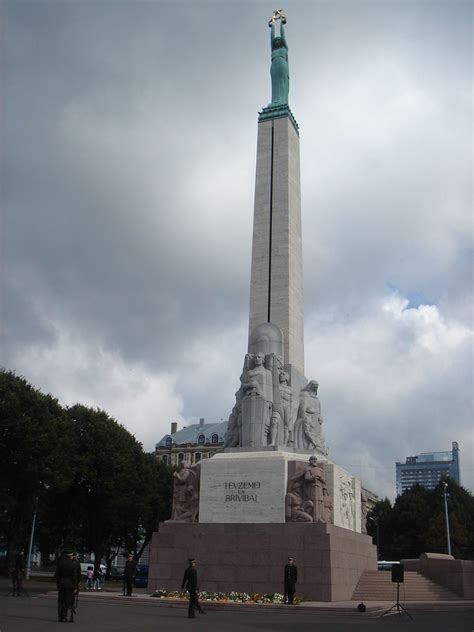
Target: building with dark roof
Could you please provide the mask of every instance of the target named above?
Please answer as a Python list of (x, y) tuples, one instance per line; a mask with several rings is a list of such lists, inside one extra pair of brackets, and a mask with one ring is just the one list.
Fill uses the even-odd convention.
[(165, 435), (155, 446), (155, 453), (157, 458), (170, 465), (177, 465), (181, 464), (194, 465), (203, 459), (212, 457), (217, 452), (222, 451), (224, 444), (224, 437), (227, 430), (227, 421), (223, 421), (216, 423), (205, 423), (205, 419), (201, 418), (198, 424), (194, 424), (183, 428), (179, 431), (177, 422), (171, 422), (171, 432)]

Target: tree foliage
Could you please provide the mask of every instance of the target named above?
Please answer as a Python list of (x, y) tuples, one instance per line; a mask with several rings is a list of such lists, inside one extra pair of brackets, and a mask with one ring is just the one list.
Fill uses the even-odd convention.
[(33, 512), (37, 513), (36, 539), (43, 554), (48, 555), (66, 547), (94, 553), (97, 564), (105, 557), (110, 563), (121, 546), (139, 556), (161, 522), (170, 516), (172, 492), (172, 469), (156, 460), (155, 456), (144, 452), (141, 444), (122, 426), (105, 412), (78, 404), (64, 410), (52, 396), (45, 395), (11, 372), (0, 371), (0, 452), (6, 456), (0, 462), (0, 538), (12, 557), (19, 548), (26, 548), (31, 528)]
[(379, 536), (379, 559), (394, 560), (405, 558), (417, 558), (423, 552), (447, 553), (447, 539), (446, 518), (444, 504), (444, 481), (448, 484), (447, 500), (450, 532), (451, 551), (456, 558), (474, 559), (474, 538), (472, 526), (474, 522), (474, 496), (449, 477), (438, 484), (434, 490), (429, 490), (417, 484), (398, 496), (393, 506), (387, 498), (378, 502), (368, 516), (367, 530), (376, 540), (378, 524)]

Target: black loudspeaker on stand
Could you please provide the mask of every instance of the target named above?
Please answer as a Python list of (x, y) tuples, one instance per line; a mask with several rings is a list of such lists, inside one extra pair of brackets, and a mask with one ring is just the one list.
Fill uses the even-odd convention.
[(411, 616), (405, 608), (400, 604), (399, 597), (400, 583), (404, 583), (404, 569), (402, 564), (393, 564), (391, 571), (391, 580), (393, 583), (397, 583), (397, 599), (395, 604), (380, 616), (383, 617), (391, 613), (396, 610), (401, 617), (402, 613), (406, 615), (412, 620)]

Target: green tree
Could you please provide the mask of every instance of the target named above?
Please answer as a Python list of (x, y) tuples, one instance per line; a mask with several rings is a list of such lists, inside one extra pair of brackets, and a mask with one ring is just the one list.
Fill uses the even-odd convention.
[(3, 509), (0, 524), (0, 537), (4, 540), (10, 564), (16, 550), (27, 547), (34, 512), (41, 514), (49, 488), (60, 490), (67, 488), (70, 483), (72, 472), (67, 456), (72, 444), (71, 424), (58, 402), (50, 395), (45, 395), (35, 389), (23, 378), (16, 376), (14, 372), (0, 370), (0, 455), (0, 505)]
[(451, 552), (457, 558), (474, 559), (473, 535), (474, 515), (474, 496), (468, 491), (451, 478), (447, 477), (432, 491), (432, 518), (427, 537), (427, 546), (430, 551), (436, 552), (447, 553), (447, 541), (446, 518), (444, 504), (444, 482), (447, 482), (447, 501), (450, 532)]
[(135, 499), (135, 511), (129, 515), (133, 518), (123, 520), (124, 532), (124, 539), (128, 551), (132, 552), (138, 560), (144, 549), (150, 541), (153, 533), (158, 530), (159, 523), (169, 519), (171, 514), (173, 479), (173, 468), (156, 459), (155, 454), (143, 454), (142, 466), (140, 473), (140, 489)]
[(421, 553), (426, 551), (427, 536), (432, 516), (432, 492), (420, 485), (415, 485), (397, 497), (393, 508), (391, 525), (393, 537), (393, 543), (392, 548), (394, 559), (409, 558), (417, 558)]
[(367, 520), (367, 533), (373, 537), (374, 543), (378, 545), (378, 559), (383, 560), (388, 560), (392, 559), (392, 529), (391, 525), (392, 515), (392, 507), (390, 499), (386, 498), (377, 502), (372, 510), (368, 513)]
[(93, 552), (98, 565), (112, 544), (111, 540), (117, 535), (117, 526), (126, 517), (134, 516), (141, 485), (140, 476), (142, 469), (143, 452), (141, 444), (122, 426), (103, 411), (90, 408), (78, 404), (68, 409), (67, 413), (72, 422), (76, 448), (75, 457), (75, 479), (68, 495), (73, 507), (68, 515), (75, 515), (81, 531), (83, 544), (86, 549)]

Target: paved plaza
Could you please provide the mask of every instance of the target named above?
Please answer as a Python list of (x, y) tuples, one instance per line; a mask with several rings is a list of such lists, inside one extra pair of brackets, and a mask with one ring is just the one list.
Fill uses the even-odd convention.
[(185, 608), (156, 607), (134, 604), (86, 602), (79, 603), (78, 614), (74, 624), (59, 624), (56, 619), (56, 601), (34, 594), (30, 597), (17, 598), (0, 596), (0, 632), (50, 632), (58, 627), (70, 628), (78, 632), (129, 632), (137, 630), (141, 632), (171, 632), (192, 629), (197, 631), (244, 632), (249, 630), (294, 632), (295, 626), (320, 632), (373, 632), (407, 630), (419, 632), (472, 632), (474, 628), (474, 610), (466, 608), (440, 612), (412, 611), (413, 620), (398, 615), (382, 618), (369, 618), (358, 613), (342, 615), (314, 614), (305, 614), (296, 607), (294, 614), (211, 611), (192, 620), (188, 620)]

